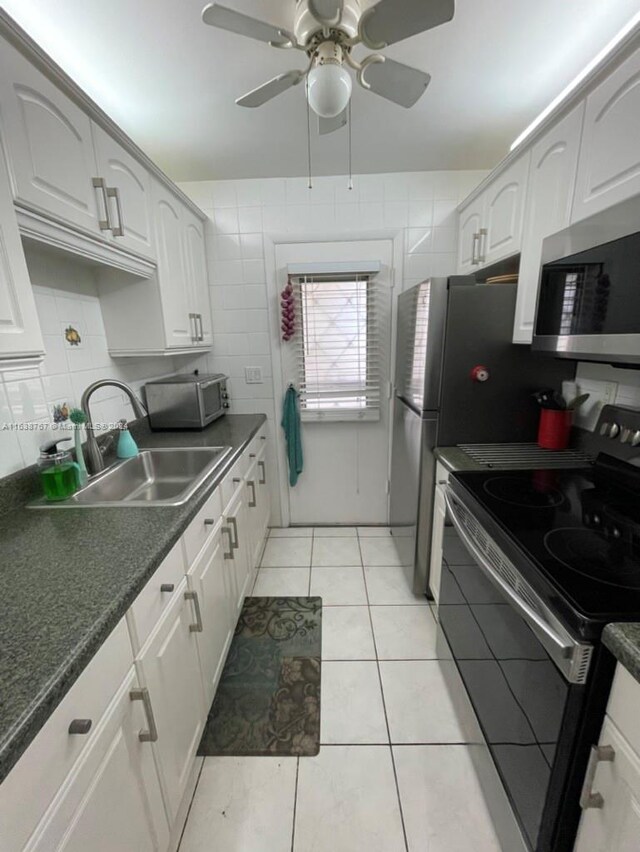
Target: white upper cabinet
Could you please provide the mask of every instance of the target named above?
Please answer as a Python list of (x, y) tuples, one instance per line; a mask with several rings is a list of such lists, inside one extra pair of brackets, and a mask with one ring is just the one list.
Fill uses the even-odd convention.
[(569, 225), (575, 184), (584, 107), (582, 102), (552, 128), (532, 147), (523, 234), (513, 338), (513, 343), (530, 343), (532, 339), (537, 295), (541, 264), (543, 239)]
[(485, 192), (485, 205), (483, 223), (486, 233), (481, 241), (481, 264), (487, 265), (520, 252), (522, 237), (522, 229), (530, 154), (527, 152), (502, 173), (498, 177)]
[(147, 170), (117, 142), (98, 125), (92, 122), (92, 128), (97, 164), (97, 172), (101, 180), (105, 181), (107, 217), (111, 228), (108, 232), (117, 244), (150, 258), (154, 257), (154, 244), (151, 214), (150, 187), (150, 178)]
[(5, 139), (13, 180), (14, 197), (18, 203), (87, 231), (99, 234), (99, 200), (92, 179), (97, 176), (90, 120), (85, 113), (17, 51), (4, 42), (0, 51), (0, 101)]
[(460, 214), (459, 223), (458, 261), (458, 273), (463, 275), (472, 273), (480, 266), (479, 253), (482, 226), (483, 228), (484, 194), (472, 201)]
[(603, 210), (640, 192), (640, 49), (614, 71), (587, 97), (583, 136), (579, 159), (577, 183), (572, 217), (572, 221), (577, 221)]
[(212, 341), (211, 315), (209, 295), (209, 287), (204, 228), (203, 223), (189, 211), (185, 210), (184, 218), (185, 222), (184, 231), (185, 257), (189, 279), (190, 295), (193, 317), (196, 328), (196, 344), (210, 346)]
[(30, 281), (12, 202), (9, 178), (1, 148), (2, 139), (0, 137), (0, 359), (33, 358), (41, 358), (44, 353), (44, 347)]

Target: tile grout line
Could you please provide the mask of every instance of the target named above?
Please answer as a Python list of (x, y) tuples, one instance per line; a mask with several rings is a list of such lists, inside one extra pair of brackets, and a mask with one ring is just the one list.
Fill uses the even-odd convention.
[(392, 766), (403, 835), (406, 852), (409, 852), (408, 840), (402, 804), (392, 743), (383, 685), (382, 680), (376, 639), (371, 612), (368, 589), (360, 540), (360, 535), (356, 527), (358, 545), (362, 567), (362, 571), (365, 588), (365, 593), (367, 601), (367, 608), (374, 646), (374, 650), (376, 657), (376, 666), (378, 674), (380, 689), (389, 745), (389, 750)]
[(292, 822), (291, 852), (294, 852), (295, 840), (296, 815), (297, 811), (298, 780), (299, 774), (300, 759), (299, 755), (296, 759), (296, 771), (295, 786), (293, 807)]

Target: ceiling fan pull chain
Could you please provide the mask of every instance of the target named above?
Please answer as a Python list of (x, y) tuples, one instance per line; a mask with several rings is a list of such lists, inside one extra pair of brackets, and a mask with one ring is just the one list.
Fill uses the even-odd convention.
[(348, 106), (348, 161), (349, 171), (348, 190), (353, 191), (353, 180), (352, 157), (352, 102), (350, 98)]
[(309, 102), (309, 88), (308, 75), (305, 79), (305, 88), (307, 120), (308, 162), (308, 189), (313, 190), (312, 175), (311, 143), (310, 105)]

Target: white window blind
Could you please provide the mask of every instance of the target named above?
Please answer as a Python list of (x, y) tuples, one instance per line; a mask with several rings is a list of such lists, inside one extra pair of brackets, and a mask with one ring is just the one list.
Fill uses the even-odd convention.
[(296, 317), (296, 333), (287, 345), (293, 348), (295, 382), (300, 394), (301, 416), (307, 420), (378, 420), (380, 416), (381, 386), (379, 318), (379, 293), (374, 274), (341, 272), (337, 274), (289, 275), (294, 292)]

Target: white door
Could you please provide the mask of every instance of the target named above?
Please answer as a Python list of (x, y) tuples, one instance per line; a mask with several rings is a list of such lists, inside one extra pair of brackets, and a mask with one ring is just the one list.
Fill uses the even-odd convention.
[(543, 239), (569, 225), (574, 191), (584, 110), (583, 102), (546, 133), (532, 148), (519, 274), (513, 338), (513, 343), (531, 343), (542, 257), (542, 245)]
[(115, 243), (148, 258), (154, 258), (151, 215), (150, 178), (147, 170), (98, 125), (92, 122), (92, 129), (99, 176), (105, 180), (108, 188), (109, 213), (113, 228), (111, 232)]
[(261, 547), (262, 537), (261, 524), (260, 495), (258, 481), (259, 475), (257, 459), (254, 453), (254, 457), (246, 476), (246, 514), (249, 539), (250, 561), (250, 565), (253, 570), (257, 566)]
[(191, 310), (197, 317), (196, 346), (210, 346), (212, 341), (211, 313), (209, 295), (209, 286), (205, 242), (204, 227), (202, 222), (189, 211), (184, 211), (185, 226), (184, 230), (185, 256), (189, 278)]
[(104, 216), (104, 197), (93, 187), (93, 178), (97, 176), (90, 118), (22, 56), (4, 41), (0, 53), (0, 107), (10, 168), (13, 178), (15, 200), (30, 208), (97, 235), (102, 233), (98, 223)]
[(230, 564), (235, 585), (236, 599), (236, 615), (240, 611), (245, 597), (249, 592), (254, 567), (251, 563), (251, 557), (249, 521), (244, 491), (246, 486), (243, 479), (243, 483), (230, 502), (224, 514), (224, 525), (229, 531), (225, 538), (229, 539), (231, 557)]
[(526, 152), (493, 181), (485, 192), (486, 200), (483, 222), (486, 234), (481, 242), (481, 264), (487, 265), (520, 252), (522, 237), (523, 216), (525, 203), (530, 154)]
[(636, 51), (617, 69), (613, 72), (587, 97), (583, 137), (580, 153), (576, 191), (572, 217), (572, 221), (577, 221), (640, 193), (640, 69), (640, 51)]
[(32, 289), (11, 197), (9, 179), (2, 151), (2, 139), (0, 139), (0, 358), (30, 356), (44, 353), (44, 347)]
[(613, 748), (614, 760), (599, 762), (590, 791), (602, 797), (602, 807), (584, 809), (574, 852), (636, 852), (640, 847), (640, 756), (636, 754), (611, 720), (606, 716), (599, 743)]
[(189, 589), (197, 593), (200, 607), (203, 630), (196, 634), (204, 684), (205, 702), (207, 708), (211, 706), (235, 623), (235, 601), (232, 597), (227, 579), (221, 530), (222, 524), (220, 519), (203, 552), (188, 574)]
[(267, 470), (266, 445), (259, 454), (257, 463), (258, 473), (257, 485), (258, 491), (259, 526), (260, 536), (260, 549), (262, 548), (267, 532), (270, 520), (270, 496)]
[(141, 742), (139, 732), (149, 730), (149, 722), (141, 701), (131, 699), (131, 692), (139, 688), (136, 671), (132, 668), (101, 721), (90, 743), (25, 848), (25, 852), (118, 852), (129, 849), (138, 852), (165, 852), (169, 839), (169, 830), (150, 742)]
[(475, 272), (479, 266), (481, 230), (483, 226), (483, 218), (485, 197), (483, 193), (469, 205), (459, 214), (458, 235), (458, 273), (463, 275)]
[(159, 278), (161, 292), (166, 341), (168, 347), (190, 348), (195, 342), (195, 329), (190, 302), (188, 277), (183, 236), (183, 223), (184, 207), (178, 199), (157, 181), (153, 181), (154, 213), (158, 266), (157, 274)]
[[(382, 267), (376, 278), (378, 320), (377, 325), (377, 359), (381, 387), (380, 419), (375, 421), (318, 422), (304, 421), (302, 425), (302, 441), (304, 469), (295, 486), (290, 487), (282, 428), (278, 430), (281, 469), (284, 473), (285, 506), (288, 498), (290, 524), (310, 525), (316, 523), (335, 524), (388, 523), (388, 498), (387, 489), (390, 435), (391, 323), (392, 316), (393, 245), (391, 240), (362, 241), (352, 242), (281, 244), (276, 246), (275, 288), (271, 299), (279, 305), (279, 293), (287, 283), (287, 268), (289, 264), (312, 263), (318, 264), (379, 262)], [(298, 383), (297, 362), (292, 353), (292, 344), (280, 340), (279, 354), (280, 368), (280, 398), (276, 400), (279, 418), (284, 393), (290, 382)]]
[(203, 729), (206, 713), (196, 635), (192, 627), (198, 627), (194, 602), (186, 598), (187, 582), (186, 577), (176, 591), (174, 600), (143, 647), (136, 661), (142, 685), (148, 688), (155, 715), (158, 738), (154, 745), (165, 796), (165, 802), (170, 820), (174, 819), (184, 794)]

